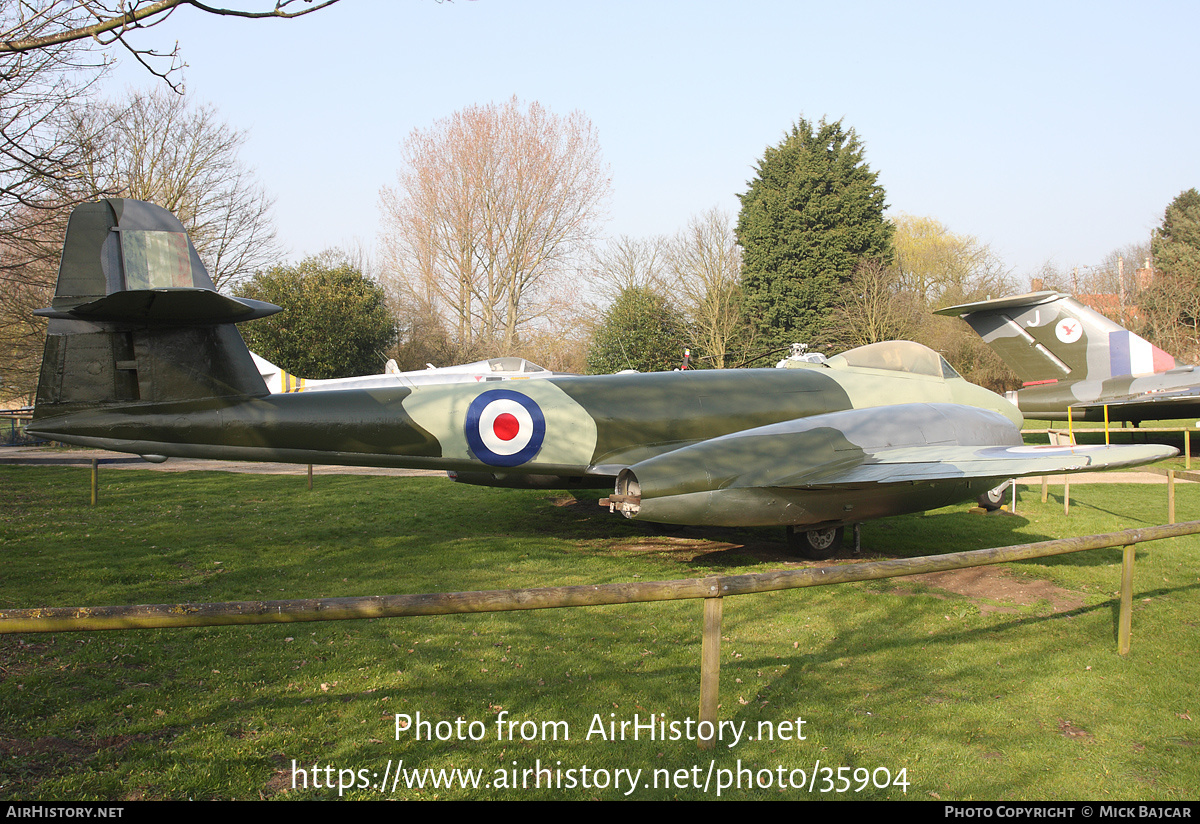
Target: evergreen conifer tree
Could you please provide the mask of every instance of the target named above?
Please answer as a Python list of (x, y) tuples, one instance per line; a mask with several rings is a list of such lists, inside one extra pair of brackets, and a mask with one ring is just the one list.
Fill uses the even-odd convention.
[(1162, 226), (1152, 239), (1152, 250), (1155, 266), (1166, 274), (1195, 286), (1200, 286), (1200, 192), (1193, 188), (1179, 194), (1166, 209)]
[(751, 319), (765, 348), (786, 346), (793, 342), (819, 343), (833, 315), (831, 308), (839, 288), (863, 260), (871, 259), (891, 263), (893, 227), (883, 216), (885, 192), (863, 158), (863, 147), (854, 130), (844, 128), (841, 121), (813, 124), (801, 118), (779, 145), (768, 147), (742, 200), (736, 231), (743, 253), (742, 279), (747, 317)]

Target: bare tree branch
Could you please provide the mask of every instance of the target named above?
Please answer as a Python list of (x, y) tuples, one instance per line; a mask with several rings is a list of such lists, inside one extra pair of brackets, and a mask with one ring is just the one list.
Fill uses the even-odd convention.
[[(115, 193), (158, 200), (161, 195), (175, 198), (161, 205), (184, 211), (202, 254), (218, 283), (233, 280), (272, 260), (276, 250), (268, 213), (271, 201), (241, 165), (228, 161), (242, 140), (241, 134), (207, 116), (211, 134), (224, 135), (227, 162), (218, 162), (219, 153), (209, 156), (210, 175), (196, 173), (189, 182), (139, 167), (142, 181), (157, 180), (161, 189), (134, 186), (133, 174), (117, 175), (118, 163), (143, 155), (165, 160), (161, 138), (178, 139), (177, 151), (205, 142), (184, 117), (157, 133), (153, 123), (136, 136), (123, 120), (124, 108), (94, 104), (94, 89), (115, 58), (109, 49), (121, 47), (178, 93), (182, 90), (176, 74), (182, 67), (177, 44), (169, 49), (144, 48), (126, 39), (163, 22), (177, 7), (192, 6), (204, 13), (253, 19), (298, 17), (327, 7), (338, 0), (280, 0), (264, 11), (209, 5), (191, 0), (0, 0), (0, 399), (33, 392), (45, 323), (31, 317), (31, 310), (47, 305), (52, 293), (67, 216), (75, 204)], [(192, 157), (185, 169), (204, 169), (204, 157)], [(251, 6), (262, 0), (235, 0), (239, 6)], [(181, 186), (193, 193), (185, 197), (177, 193)], [(135, 151), (129, 147), (138, 140), (145, 144)]]
[(126, 101), (90, 107), (83, 123), (94, 117), (109, 125), (102, 143), (96, 147), (83, 178), (91, 189), (156, 203), (180, 218), (218, 288), (226, 288), (277, 260), (280, 254), (270, 213), (272, 201), (237, 156), (247, 136), (221, 120), (216, 110), (208, 105), (191, 106), (186, 98), (161, 90), (136, 94)]
[[(193, 0), (161, 0), (143, 4), (133, 0), (52, 0), (46, 8), (31, 8), (29, 18), (22, 14), (22, 23), (0, 31), (0, 53), (22, 53), (93, 38), (105, 46), (120, 39), (130, 30), (153, 27), (164, 20), (178, 6), (191, 6), (210, 14), (251, 19), (281, 18), (290, 19), (306, 15), (330, 6), (340, 0), (325, 0), (312, 5), (315, 0), (303, 0), (309, 7), (290, 11), (286, 9), (297, 0), (279, 0), (271, 10), (258, 12), (209, 5)], [(51, 33), (39, 35), (25, 34), (31, 25), (36, 30), (51, 29)], [(95, 23), (83, 24), (83, 19), (95, 19)], [(102, 35), (111, 35), (110, 39), (102, 39)]]
[(385, 187), (380, 194), (387, 226), (384, 242), (388, 270), (413, 300), (441, 313), (466, 353), (478, 344), (513, 352), (523, 331), (546, 316), (556, 303), (571, 299), (573, 290), (548, 288), (593, 240), (599, 214), (611, 187), (592, 124), (579, 112), (560, 118), (536, 103), (523, 106), (514, 98), (503, 105), (469, 107), (428, 129), (414, 131), (404, 146), (406, 163), (395, 190)]
[(742, 310), (740, 273), (741, 269), (741, 247), (737, 244), (731, 217), (715, 207), (691, 218), (686, 227), (677, 234), (670, 248), (670, 267), (675, 279), (671, 292), (687, 316), (693, 339), (701, 351), (701, 357), (716, 368), (725, 368), (736, 340), (746, 332)]

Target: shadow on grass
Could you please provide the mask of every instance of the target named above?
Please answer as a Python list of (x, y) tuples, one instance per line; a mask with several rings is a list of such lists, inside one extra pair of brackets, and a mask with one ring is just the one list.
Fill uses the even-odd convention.
[[(7, 747), (0, 782), (20, 797), (253, 797), (284, 792), (276, 774), (294, 759), (364, 765), (380, 754), (431, 764), (508, 765), (513, 759), (687, 768), (697, 759), (692, 742), (604, 745), (596, 741), (420, 744), (393, 736), (392, 716), (421, 710), (434, 718), (568, 720), (579, 735), (596, 716), (662, 713), (673, 719), (697, 714), (702, 605), (680, 602), (591, 608), (311, 624), (1, 638), (0, 745)], [(1163, 637), (1167, 605), (1192, 600), (1198, 586), (1192, 541), (1166, 562), (1149, 553), (1154, 574), (1185, 581), (1137, 593), (1163, 603), (1135, 611), (1134, 655), (1122, 660), (1114, 653), (1119, 549), (1040, 560), (1071, 576), (1095, 603), (1056, 614), (980, 615), (968, 598), (894, 595), (881, 582), (730, 598), (724, 606), (720, 719), (754, 725), (804, 716), (813, 739), (785, 750), (764, 741), (717, 750), (716, 758), (767, 764), (795, 759), (858, 767), (909, 765), (921, 789), (952, 797), (1162, 797), (1196, 784), (1195, 763), (1160, 742), (1179, 737), (1195, 677), (1195, 632)], [(605, 512), (591, 500), (536, 492), (464, 488), (431, 479), (323, 478), (310, 496), (302, 478), (165, 478), (133, 473), (109, 481), (97, 510), (74, 501), (78, 490), (54, 483), (13, 480), (23, 505), (0, 520), (7, 599), (14, 606), (40, 605), (50, 591), (78, 603), (204, 601), (503, 588), (699, 576), (714, 570), (749, 571), (792, 564), (778, 530), (674, 530), (658, 535)], [(904, 557), (1050, 539), (1055, 525), (1076, 528), (1032, 506), (1028, 517), (973, 516), (956, 509), (871, 522), (863, 527), (864, 557)], [(1091, 517), (1110, 530), (1117, 507), (1101, 496)], [(1103, 727), (1083, 762), (1078, 745)], [(43, 772), (28, 761), (51, 752)]]

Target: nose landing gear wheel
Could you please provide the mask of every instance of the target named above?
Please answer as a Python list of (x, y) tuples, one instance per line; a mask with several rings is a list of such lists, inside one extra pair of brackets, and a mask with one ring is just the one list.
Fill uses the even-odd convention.
[(832, 527), (821, 529), (806, 529), (788, 526), (786, 531), (789, 549), (793, 552), (813, 560), (826, 560), (833, 557), (841, 547), (843, 538), (844, 529), (840, 527)]
[(978, 496), (977, 502), (980, 507), (988, 511), (992, 511), (999, 510), (1004, 503), (1006, 495), (1011, 485), (1010, 482), (1006, 482)]

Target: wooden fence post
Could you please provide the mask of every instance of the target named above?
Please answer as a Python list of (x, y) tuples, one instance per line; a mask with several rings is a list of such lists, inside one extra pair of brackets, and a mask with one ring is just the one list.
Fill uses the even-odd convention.
[(701, 690), (699, 710), (699, 720), (701, 731), (705, 722), (710, 724), (710, 737), (698, 736), (698, 745), (701, 750), (710, 750), (715, 747), (719, 693), (720, 649), (723, 599), (720, 595), (704, 599), (703, 628), (701, 658)]
[(90, 492), (90, 506), (97, 506), (98, 496), (98, 459), (94, 458), (91, 461)]
[(1167, 470), (1168, 490), (1168, 524), (1175, 524), (1175, 470)]
[(1118, 631), (1118, 651), (1121, 656), (1127, 655), (1130, 650), (1131, 626), (1132, 591), (1133, 572), (1136, 549), (1136, 545), (1123, 546), (1123, 558)]

